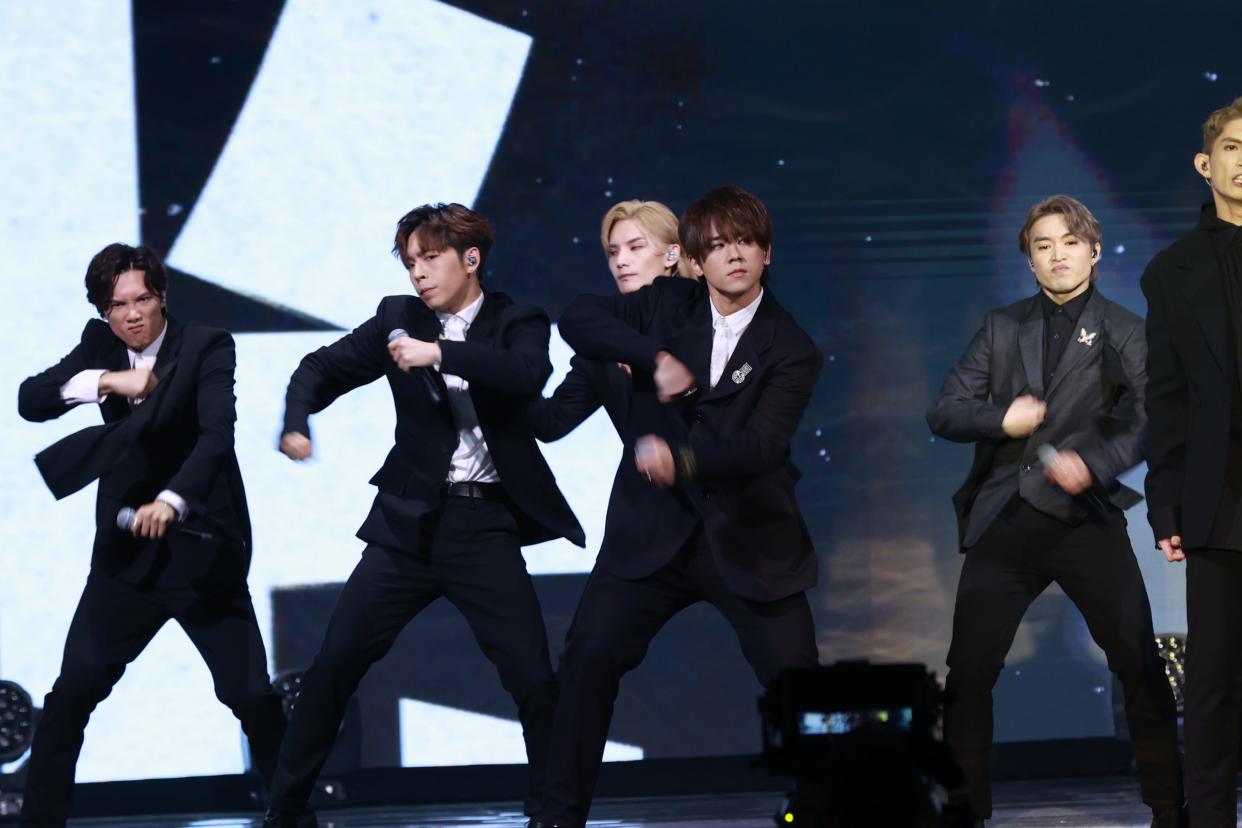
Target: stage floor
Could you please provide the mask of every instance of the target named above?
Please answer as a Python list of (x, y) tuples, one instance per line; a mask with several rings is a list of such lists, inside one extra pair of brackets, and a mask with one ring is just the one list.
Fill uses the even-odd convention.
[[(1005, 828), (1147, 828), (1151, 815), (1139, 800), (1136, 780), (1129, 778), (1094, 778), (1000, 783), (995, 788), (996, 813), (987, 825)], [(741, 794), (725, 797), (676, 797), (601, 800), (594, 808), (590, 825), (604, 828), (771, 828), (780, 797), (769, 794)], [(350, 809), (321, 812), (321, 828), (520, 828), (527, 823), (515, 802), (456, 806)], [(72, 828), (259, 828), (260, 820), (254, 815), (218, 815), (72, 820)]]

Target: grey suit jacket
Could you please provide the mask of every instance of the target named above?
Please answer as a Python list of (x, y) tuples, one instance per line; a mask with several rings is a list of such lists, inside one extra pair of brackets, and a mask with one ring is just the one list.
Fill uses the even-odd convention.
[[(1118, 475), (1142, 461), (1146, 429), (1144, 407), (1146, 345), (1142, 318), (1104, 297), (1097, 287), (1080, 314), (1077, 335), (1067, 344), (1049, 388), (1043, 388), (1044, 322), (1038, 294), (990, 313), (945, 382), (926, 417), (934, 434), (953, 441), (976, 443), (974, 461), (965, 482), (953, 497), (963, 552), (976, 543), (1015, 493), (1041, 512), (1076, 526), (1108, 502), (1123, 510), (1141, 501), (1141, 495), (1116, 481)], [(1043, 443), (1059, 450), (1076, 450), (1090, 470), (1095, 484), (1090, 491), (1073, 498), (1046, 480), (1037, 450)], [(1001, 425), (1011, 401), (1027, 393), (1047, 402), (1046, 419), (1036, 432), (1026, 439), (1009, 439)]]

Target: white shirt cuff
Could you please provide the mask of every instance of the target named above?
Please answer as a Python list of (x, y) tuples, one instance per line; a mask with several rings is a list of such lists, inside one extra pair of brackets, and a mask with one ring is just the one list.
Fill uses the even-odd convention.
[(182, 497), (170, 490), (165, 489), (157, 495), (156, 500), (166, 503), (176, 511), (179, 522), (185, 519), (188, 509), (186, 502)]
[(105, 370), (101, 369), (89, 369), (79, 372), (60, 388), (60, 395), (63, 402), (70, 404), (95, 403), (102, 403), (107, 396), (99, 394), (99, 385), (100, 379)]

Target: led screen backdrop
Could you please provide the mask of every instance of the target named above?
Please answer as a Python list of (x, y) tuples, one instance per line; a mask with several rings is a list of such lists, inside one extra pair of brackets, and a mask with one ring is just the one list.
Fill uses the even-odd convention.
[[(1106, 230), (1101, 290), (1141, 313), (1137, 279), (1148, 257), (1191, 224), (1204, 193), (1189, 167), (1203, 116), (1242, 92), (1233, 39), (1242, 17), (1233, 2), (1143, 8), (1109, 3), (1062, 12), (975, 1), (937, 9), (901, 3), (530, 3), (412, 0), (157, 3), (152, 0), (87, 0), (67, 6), (0, 4), (0, 228), (7, 313), (0, 384), (13, 398), (19, 381), (67, 352), (90, 313), (80, 281), (89, 257), (107, 242), (140, 240), (164, 252), (171, 267), (170, 310), (183, 321), (224, 325), (238, 337), (238, 451), (251, 500), (257, 546), (250, 581), (275, 673), (306, 666), (362, 544), (352, 536), (374, 494), (366, 482), (391, 443), (392, 407), (381, 385), (352, 394), (312, 421), (318, 459), (299, 467), (275, 452), (285, 381), (300, 357), (366, 318), (383, 295), (410, 291), (388, 250), (395, 218), (422, 201), (462, 200), (494, 219), (499, 236), (484, 283), (558, 313), (575, 293), (612, 290), (598, 242), (598, 220), (609, 204), (626, 197), (661, 199), (678, 211), (709, 186), (736, 182), (763, 197), (776, 220), (773, 289), (826, 353), (825, 371), (792, 450), (804, 474), (798, 492), (822, 561), (820, 587), (812, 594), (822, 659), (921, 660), (942, 673), (958, 560), (949, 499), (968, 466), (970, 449), (930, 439), (922, 414), (986, 310), (1034, 290), (1013, 240), (1027, 206), (1050, 192), (1074, 193), (1094, 209)], [(521, 761), (520, 734), (509, 702), (459, 616), (441, 602), (417, 620), (363, 684), (338, 761), (347, 765), (426, 765)], [(89, 562), (93, 489), (56, 503), (36, 475), (31, 455), (66, 432), (98, 421), (88, 409), (46, 426), (21, 422), (11, 404), (0, 410), (0, 673), (42, 699), (57, 672), (59, 650)], [(757, 748), (756, 684), (723, 620), (702, 606), (678, 616), (622, 688), (608, 758), (750, 753)], [(231, 773), (242, 769), (241, 736), (183, 633), (166, 627), (92, 718), (78, 774), (85, 781)], [(1111, 681), (1079, 615), (1054, 588), (1031, 608), (997, 690), (997, 736), (1005, 741), (1112, 734)], [(605, 501), (621, 445), (601, 414), (546, 453), (588, 534), (588, 550), (554, 542), (526, 550), (557, 652), (600, 539)], [(1128, 515), (1160, 630), (1184, 630), (1181, 571), (1157, 559), (1140, 505)], [(554, 386), (568, 365), (569, 350), (554, 336)], [(1161, 32), (1158, 60), (1142, 45)]]

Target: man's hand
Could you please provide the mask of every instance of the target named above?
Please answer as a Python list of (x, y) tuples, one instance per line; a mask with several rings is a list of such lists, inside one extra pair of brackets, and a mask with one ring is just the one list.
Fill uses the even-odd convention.
[(688, 393), (695, 388), (695, 377), (685, 364), (666, 351), (661, 351), (656, 356), (654, 378), (659, 400), (664, 403)]
[(1185, 553), (1182, 546), (1182, 540), (1179, 535), (1175, 535), (1170, 538), (1162, 539), (1157, 542), (1158, 546), (1164, 554), (1167, 561), (1171, 563), (1185, 560)]
[(150, 395), (160, 383), (152, 370), (140, 368), (121, 371), (106, 371), (99, 378), (99, 393), (103, 395), (114, 394), (133, 399), (143, 399)]
[(645, 476), (649, 482), (660, 488), (670, 488), (675, 484), (676, 470), (671, 450), (666, 441), (656, 435), (645, 435), (637, 440), (635, 446), (635, 462), (639, 473)]
[(1070, 450), (1058, 452), (1054, 461), (1045, 465), (1044, 472), (1049, 482), (1060, 487), (1064, 491), (1072, 496), (1076, 496), (1090, 487), (1092, 482), (1090, 471), (1077, 452)]
[(151, 539), (164, 537), (170, 525), (175, 521), (177, 514), (174, 508), (166, 502), (157, 500), (141, 506), (136, 510), (130, 530), (134, 537)]
[(291, 459), (296, 461), (300, 461), (310, 458), (313, 453), (313, 447), (310, 438), (303, 434), (291, 431), (282, 435), (279, 446), (279, 450)]
[(394, 362), (403, 370), (407, 372), (413, 368), (433, 366), (440, 361), (441, 355), (439, 344), (435, 342), (428, 342), (406, 336), (397, 338), (388, 344), (387, 348)]
[(1005, 434), (1012, 438), (1023, 438), (1032, 434), (1042, 423), (1045, 417), (1047, 407), (1045, 403), (1030, 395), (1023, 395), (1013, 400), (1005, 414), (1002, 425)]

